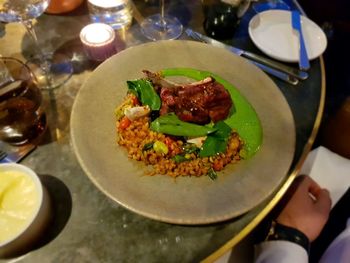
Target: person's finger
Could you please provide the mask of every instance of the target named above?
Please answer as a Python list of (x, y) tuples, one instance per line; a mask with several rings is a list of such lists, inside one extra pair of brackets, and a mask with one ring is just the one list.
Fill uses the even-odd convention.
[(318, 197), (322, 189), (317, 182), (312, 179), (313, 178), (307, 177), (309, 178), (308, 182), (309, 186), (308, 184), (308, 189), (309, 193), (311, 193), (317, 200), (318, 198)]
[(331, 200), (329, 191), (326, 189), (321, 189), (317, 197), (315, 204), (318, 208), (321, 211), (327, 214), (329, 214), (331, 207)]

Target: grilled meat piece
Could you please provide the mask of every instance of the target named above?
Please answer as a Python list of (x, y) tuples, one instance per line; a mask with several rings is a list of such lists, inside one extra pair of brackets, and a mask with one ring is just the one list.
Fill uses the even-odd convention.
[(233, 103), (230, 95), (223, 85), (215, 81), (215, 78), (209, 77), (200, 81), (188, 84), (178, 84), (169, 82), (156, 73), (152, 73), (148, 71), (143, 71), (152, 82), (156, 86), (162, 101), (162, 106), (160, 110), (160, 115), (163, 115), (169, 112), (173, 112), (183, 121), (201, 124), (206, 124), (211, 121), (216, 122), (226, 119), (228, 116)]

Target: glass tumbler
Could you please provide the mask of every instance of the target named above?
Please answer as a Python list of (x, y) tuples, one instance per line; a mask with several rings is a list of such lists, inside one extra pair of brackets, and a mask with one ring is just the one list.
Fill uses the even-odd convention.
[(133, 12), (132, 7), (132, 0), (87, 0), (88, 7), (91, 20), (95, 23), (104, 23), (110, 25), (113, 29), (117, 30), (121, 30), (129, 28), (132, 22), (132, 16)]
[(37, 85), (37, 83), (34, 75), (26, 65), (19, 60), (14, 58), (0, 57), (0, 140), (15, 145), (20, 145), (28, 143), (37, 143), (46, 129), (46, 116), (41, 106), (42, 98), (41, 92)]
[(206, 34), (211, 37), (217, 39), (222, 40), (229, 39), (233, 37), (242, 17), (249, 7), (251, 0), (202, 0), (202, 4), (204, 15), (203, 27)]

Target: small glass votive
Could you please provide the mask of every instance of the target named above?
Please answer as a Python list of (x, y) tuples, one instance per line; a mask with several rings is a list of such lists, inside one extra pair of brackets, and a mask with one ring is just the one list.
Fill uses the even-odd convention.
[(86, 26), (81, 30), (80, 34), (80, 38), (84, 48), (85, 52), (89, 59), (97, 61), (101, 61), (105, 60), (116, 53), (117, 53), (116, 44), (115, 39), (116, 41), (116, 36), (114, 31), (112, 27), (108, 25), (101, 23), (94, 23)]
[(92, 22), (97, 23), (105, 23), (111, 26), (117, 30), (127, 28), (131, 25), (132, 21), (132, 13), (131, 0), (88, 0), (88, 7), (90, 15)]

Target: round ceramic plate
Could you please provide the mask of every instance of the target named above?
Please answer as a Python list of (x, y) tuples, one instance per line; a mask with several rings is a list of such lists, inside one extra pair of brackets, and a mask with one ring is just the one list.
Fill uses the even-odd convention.
[[(129, 48), (112, 57), (100, 65), (91, 75), (80, 90), (75, 100), (71, 117), (71, 132), (72, 144), (78, 159), (86, 174), (101, 191), (124, 207), (152, 219), (179, 224), (206, 224), (226, 220), (242, 214), (253, 208), (270, 195), (280, 184), (286, 175), (294, 155), (295, 139), (295, 128), (291, 111), (284, 97), (278, 88), (268, 76), (253, 65), (226, 50), (197, 42), (176, 40), (149, 43)], [(218, 175), (218, 179), (213, 181), (208, 176), (196, 177), (179, 177), (175, 179), (164, 175), (146, 176), (144, 163), (128, 159), (126, 150), (117, 144), (115, 109), (122, 101), (127, 91), (126, 81), (143, 77), (141, 70), (159, 71), (166, 68), (190, 68), (213, 72), (235, 85), (240, 92), (251, 104), (257, 112), (263, 128), (263, 142), (259, 151), (251, 158), (226, 167)]]
[[(255, 45), (264, 53), (273, 58), (286, 62), (299, 62), (299, 42), (298, 33), (292, 29), (291, 20), (291, 12), (283, 10), (271, 10), (259, 13), (253, 17), (249, 23), (248, 31), (251, 38)], [(314, 59), (321, 55), (325, 50), (327, 45), (327, 40), (325, 35), (321, 28), (312, 21), (306, 17), (301, 16), (301, 21), (303, 34), (308, 55), (310, 60)]]

